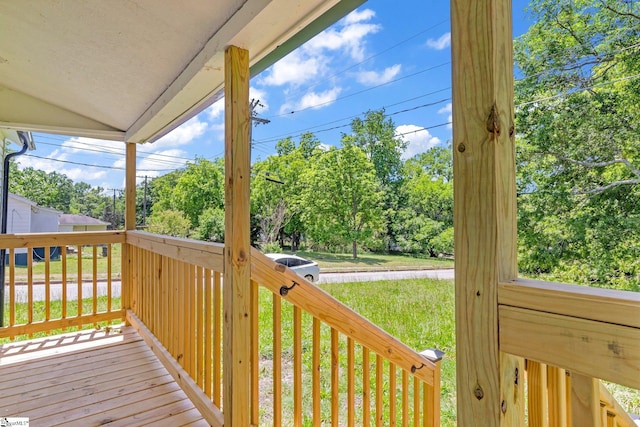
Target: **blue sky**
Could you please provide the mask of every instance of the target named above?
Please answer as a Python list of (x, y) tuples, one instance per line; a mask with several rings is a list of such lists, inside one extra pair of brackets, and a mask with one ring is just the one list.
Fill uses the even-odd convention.
[[(277, 140), (290, 136), (297, 140), (302, 132), (313, 132), (323, 144), (339, 146), (342, 133), (350, 132), (349, 122), (370, 110), (384, 109), (396, 126), (396, 132), (409, 143), (404, 157), (410, 157), (451, 139), (451, 81), (449, 1), (405, 0), (401, 2), (385, 0), (370, 0), (355, 11), (253, 79), (251, 83), (251, 97), (259, 100), (258, 115), (270, 123), (254, 126), (252, 157), (255, 162), (274, 153)], [(124, 188), (124, 147), (115, 142), (34, 133), (37, 149), (19, 158), (20, 167), (30, 167), (62, 173), (74, 180), (109, 189)], [(157, 176), (182, 167), (197, 157), (212, 159), (224, 156), (223, 104), (222, 100), (153, 144), (144, 144), (138, 148), (138, 181)], [(527, 30), (527, 21), (523, 12), (526, 0), (514, 0), (514, 36)]]

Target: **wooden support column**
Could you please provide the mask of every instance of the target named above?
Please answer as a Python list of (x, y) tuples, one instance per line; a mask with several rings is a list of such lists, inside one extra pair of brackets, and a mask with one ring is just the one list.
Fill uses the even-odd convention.
[(225, 52), (225, 233), (224, 298), (224, 392), (223, 409), (225, 425), (243, 427), (250, 425), (251, 407), (251, 327), (252, 323), (250, 271), (251, 267), (250, 228), (250, 153), (249, 60), (248, 51), (231, 45)]
[[(125, 197), (125, 231), (136, 230), (136, 143), (125, 143), (126, 149)], [(122, 281), (122, 308), (127, 309), (132, 308), (131, 305), (132, 298), (130, 293), (132, 286), (131, 282), (133, 277), (132, 270), (133, 266), (131, 256), (131, 249), (125, 241), (122, 245), (121, 255), (122, 257), (121, 267)]]
[(522, 360), (500, 352), (498, 336), (498, 310), (497, 281), (517, 278), (515, 155), (513, 89), (513, 65), (511, 11), (511, 0), (451, 0), (452, 50), (455, 258), (457, 365), (457, 397), (458, 425), (472, 426), (524, 425), (523, 381), (524, 369)]

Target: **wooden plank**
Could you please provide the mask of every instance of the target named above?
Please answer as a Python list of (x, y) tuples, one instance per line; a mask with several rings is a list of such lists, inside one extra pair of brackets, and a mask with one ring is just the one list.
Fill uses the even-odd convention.
[[(530, 310), (500, 306), (500, 341), (504, 351), (544, 363), (569, 369), (574, 373), (600, 378), (637, 389), (640, 389), (640, 329)], [(582, 354), (585, 357), (575, 357)]]
[(389, 367), (389, 424), (393, 426), (397, 426), (397, 417), (396, 396), (397, 392), (396, 381), (396, 365), (390, 362)]
[(68, 317), (64, 319), (58, 319), (22, 325), (18, 325), (11, 327), (7, 327), (0, 329), (0, 338), (10, 337), (14, 336), (32, 334), (39, 332), (48, 332), (54, 330), (103, 322), (109, 322), (124, 319), (124, 310), (118, 310), (110, 313), (106, 312), (93, 315), (83, 315), (79, 317)]
[(480, 421), (486, 425), (524, 425), (524, 388), (515, 386), (514, 375), (516, 367), (522, 372), (522, 360), (510, 360), (510, 356), (501, 356), (498, 335), (497, 285), (499, 281), (517, 278), (517, 266), (514, 108), (513, 103), (513, 60), (511, 14), (511, 0), (452, 0), (451, 5), (454, 184), (456, 322), (457, 408), (459, 425), (474, 425)]
[(131, 245), (180, 261), (196, 265), (216, 271), (224, 272), (224, 245), (218, 243), (197, 241), (166, 236), (161, 236), (139, 231), (127, 231), (126, 242)]
[(127, 317), (130, 323), (138, 332), (143, 339), (162, 363), (194, 405), (211, 425), (220, 427), (224, 425), (224, 417), (222, 413), (193, 381), (186, 372), (162, 346), (149, 331), (131, 311), (127, 311)]
[(572, 372), (571, 385), (571, 403), (572, 427), (600, 427), (600, 409), (598, 380), (593, 378)]
[(380, 355), (376, 355), (376, 426), (379, 427), (383, 425), (383, 399), (384, 395), (383, 390), (383, 360)]
[[(203, 418), (188, 400), (180, 400), (168, 405), (159, 407), (118, 420), (113, 421), (108, 424), (109, 427), (123, 427), (151, 425), (155, 426), (167, 425), (174, 426), (187, 424), (177, 424), (173, 416), (186, 413), (194, 414), (201, 419)], [(164, 422), (170, 422), (167, 424)]]
[(402, 400), (401, 404), (402, 412), (402, 423), (403, 427), (408, 427), (409, 417), (409, 377), (408, 372), (402, 370), (402, 383), (401, 387), (402, 395)]
[(273, 261), (258, 250), (253, 247), (252, 252), (252, 278), (278, 296), (283, 282), (289, 285), (296, 284), (283, 298), (345, 335), (352, 338), (360, 344), (365, 345), (373, 352), (381, 355), (401, 368), (410, 371), (414, 367), (425, 366), (413, 374), (432, 386), (435, 364), (431, 361), (413, 350), (339, 301), (317, 286), (296, 274), (291, 270)]
[(213, 403), (220, 408), (222, 395), (222, 339), (222, 317), (221, 276), (220, 272), (214, 272), (214, 309), (213, 307), (214, 318), (213, 353), (214, 351), (213, 369), (214, 373), (213, 376), (214, 380), (213, 391)]
[(250, 136), (251, 116), (249, 106), (249, 51), (230, 45), (225, 51), (225, 228), (224, 309), (225, 313), (224, 344), (224, 416), (226, 425), (248, 426), (250, 422), (251, 408), (251, 374), (250, 370), (252, 314), (250, 308), (251, 252), (250, 239), (250, 200), (249, 196), (250, 178)]
[(252, 410), (251, 417), (251, 424), (255, 426), (259, 424), (260, 401), (259, 374), (260, 369), (259, 368), (260, 359), (259, 352), (259, 285), (256, 281), (251, 281), (251, 300), (250, 304), (252, 313), (251, 334), (251, 370), (252, 386), (251, 390), (252, 394), (251, 399), (251, 406)]
[(125, 240), (125, 231), (97, 231), (95, 232), (84, 232), (62, 233), (55, 232), (39, 233), (28, 233), (8, 234), (0, 236), (0, 246), (4, 247), (8, 249), (51, 246), (61, 246), (102, 244), (111, 243), (123, 243)]
[(640, 293), (608, 289), (594, 288), (583, 286), (531, 280), (525, 279), (519, 279), (500, 283), (498, 297), (499, 304), (536, 310), (575, 317), (640, 328)]

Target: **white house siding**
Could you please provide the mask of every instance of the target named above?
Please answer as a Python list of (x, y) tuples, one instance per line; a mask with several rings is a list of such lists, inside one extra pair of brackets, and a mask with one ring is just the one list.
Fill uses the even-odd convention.
[(58, 232), (58, 220), (60, 212), (52, 209), (37, 207), (32, 208), (31, 217), (31, 232), (37, 233), (40, 232)]
[(31, 208), (34, 204), (26, 199), (10, 194), (8, 199), (7, 220), (7, 234), (24, 233), (29, 233), (31, 230)]

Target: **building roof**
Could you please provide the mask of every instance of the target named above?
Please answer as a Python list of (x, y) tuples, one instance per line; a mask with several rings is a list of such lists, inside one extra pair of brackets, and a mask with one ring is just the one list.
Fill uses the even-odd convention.
[(61, 214), (59, 217), (59, 224), (62, 225), (108, 225), (111, 223), (106, 222), (87, 216), (83, 215), (71, 214)]
[(135, 142), (153, 141), (192, 117), (222, 96), (224, 80), (224, 51), (230, 44), (248, 50), (251, 74), (255, 75), (361, 4), (364, 0), (195, 0), (169, 1), (145, 0), (61, 0), (57, 1), (21, 0), (0, 2), (0, 127)]
[(23, 196), (12, 193), (8, 193), (8, 198), (17, 201), (24, 203), (30, 206), (31, 210), (35, 212), (48, 212), (56, 214), (61, 214), (62, 212), (53, 208), (48, 207), (40, 206), (31, 200)]

